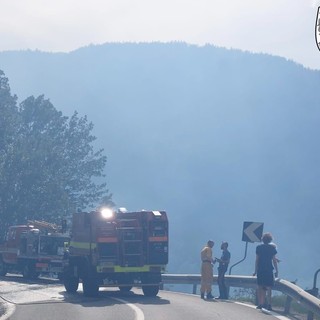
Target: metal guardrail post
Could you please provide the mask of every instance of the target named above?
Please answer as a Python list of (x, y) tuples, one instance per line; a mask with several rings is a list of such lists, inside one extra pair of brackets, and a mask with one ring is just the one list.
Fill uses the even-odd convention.
[(193, 292), (191, 293), (196, 294), (197, 292), (197, 284), (193, 284)]
[(313, 320), (314, 318), (314, 317), (313, 313), (309, 311), (307, 316), (307, 320)]
[(290, 313), (291, 304), (293, 299), (291, 298), (293, 297), (287, 296), (286, 299), (284, 310), (284, 314), (287, 315)]
[[(308, 293), (316, 297), (317, 297), (319, 292), (317, 286), (316, 288), (317, 282), (317, 278), (318, 274), (320, 271), (320, 269), (319, 269), (315, 272), (313, 284), (313, 288), (309, 290), (306, 290)], [(307, 320), (312, 320), (314, 319), (314, 315), (313, 313), (309, 311), (308, 313)]]
[[(313, 284), (313, 288), (309, 290), (307, 290), (305, 291), (312, 295), (316, 297), (318, 296), (319, 291), (317, 287), (316, 288), (317, 282), (317, 278), (318, 274), (320, 271), (320, 269), (319, 269), (315, 272)], [(313, 313), (309, 311), (308, 313), (307, 320), (312, 320), (314, 319), (314, 315)]]
[(318, 272), (319, 274), (320, 270), (319, 268), (315, 273), (314, 277), (313, 288), (314, 289), (318, 289), (316, 287)]

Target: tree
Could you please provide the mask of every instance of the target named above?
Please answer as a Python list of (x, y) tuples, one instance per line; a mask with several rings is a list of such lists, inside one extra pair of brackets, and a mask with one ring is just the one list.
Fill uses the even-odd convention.
[(61, 217), (68, 215), (78, 209), (94, 207), (102, 199), (110, 196), (104, 181), (104, 170), (107, 160), (102, 149), (95, 151), (94, 144), (96, 137), (92, 135), (93, 125), (86, 117), (79, 117), (77, 111), (69, 118), (57, 111), (50, 101), (41, 96), (36, 98), (32, 96), (23, 101), (17, 109), (16, 104), (16, 97), (11, 97), (8, 82), (2, 72), (0, 95), (0, 105), (1, 111), (6, 106), (11, 111), (0, 117), (2, 121), (8, 123), (6, 131), (0, 133), (1, 148), (0, 169), (1, 176), (0, 185), (1, 194), (0, 207), (0, 219), (10, 224), (17, 223), (23, 223), (27, 219), (43, 219), (58, 222)]
[(11, 194), (8, 189), (8, 185), (12, 184), (13, 174), (14, 174), (13, 170), (8, 171), (11, 165), (9, 159), (14, 151), (14, 144), (17, 137), (17, 130), (19, 123), (19, 118), (17, 106), (17, 97), (11, 95), (9, 83), (3, 72), (0, 69), (0, 209), (0, 232), (6, 228), (4, 216), (4, 212), (1, 208), (6, 208), (11, 200)]

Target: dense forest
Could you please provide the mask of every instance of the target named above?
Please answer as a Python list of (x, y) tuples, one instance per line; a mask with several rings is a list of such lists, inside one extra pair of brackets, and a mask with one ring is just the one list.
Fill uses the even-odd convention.
[[(107, 156), (106, 179), (116, 205), (126, 207), (130, 210), (143, 209), (165, 209), (170, 217), (170, 257), (169, 272), (199, 273), (199, 251), (208, 238), (216, 240), (215, 255), (220, 256), (220, 241), (229, 241), (233, 264), (243, 258), (245, 243), (241, 242), (243, 221), (264, 222), (264, 230), (272, 232), (279, 250), (280, 266), (280, 277), (290, 280), (297, 280), (300, 285), (311, 287), (314, 272), (320, 267), (320, 254), (318, 249), (320, 221), (320, 152), (318, 140), (320, 135), (320, 107), (319, 103), (320, 71), (307, 69), (296, 63), (280, 57), (226, 49), (208, 45), (200, 47), (181, 43), (115, 43), (96, 46), (88, 46), (69, 53), (48, 53), (37, 51), (13, 51), (0, 53), (0, 67), (9, 79), (12, 91), (21, 99), (41, 95), (50, 100), (57, 109), (70, 116), (76, 110), (93, 122), (96, 148), (105, 148)], [(247, 259), (233, 269), (233, 274), (253, 274), (255, 244), (249, 244)]]

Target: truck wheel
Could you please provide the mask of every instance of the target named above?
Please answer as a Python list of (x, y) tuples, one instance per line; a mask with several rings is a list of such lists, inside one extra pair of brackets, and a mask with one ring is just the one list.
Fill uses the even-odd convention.
[(92, 277), (85, 277), (82, 282), (83, 288), (83, 292), (85, 296), (90, 297), (95, 297), (98, 295), (99, 289), (99, 285), (97, 279)]
[(37, 278), (39, 274), (36, 273), (35, 268), (34, 266), (29, 264), (25, 264), (23, 267), (22, 274), (24, 278), (29, 279), (33, 279)]
[(38, 279), (40, 275), (40, 273), (36, 272), (34, 272), (31, 277), (33, 279)]
[(129, 292), (132, 288), (132, 286), (120, 286), (119, 288), (121, 292)]
[(62, 282), (63, 284), (64, 278), (64, 274), (62, 273), (58, 273), (58, 278), (59, 282)]
[(78, 277), (70, 276), (64, 276), (63, 279), (64, 286), (67, 292), (70, 293), (75, 293), (78, 289), (79, 282), (79, 278)]
[(119, 290), (122, 292), (128, 292), (132, 289), (133, 285), (133, 281), (132, 275), (128, 274), (122, 274), (124, 275), (119, 275), (118, 282), (119, 286)]
[(153, 286), (142, 286), (142, 290), (145, 296), (153, 297), (157, 296), (157, 295), (159, 291), (159, 286), (157, 285)]
[(3, 261), (1, 256), (0, 258), (0, 276), (5, 276), (7, 272), (7, 268), (5, 263)]

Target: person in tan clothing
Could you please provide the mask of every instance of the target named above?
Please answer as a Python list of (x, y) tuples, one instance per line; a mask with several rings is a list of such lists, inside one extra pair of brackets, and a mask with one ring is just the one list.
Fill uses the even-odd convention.
[(207, 299), (213, 299), (213, 296), (211, 292), (212, 291), (213, 275), (213, 266), (214, 262), (213, 257), (213, 251), (212, 249), (214, 245), (214, 242), (210, 239), (201, 251), (201, 286), (200, 291), (201, 295), (201, 299), (205, 299), (205, 293)]

